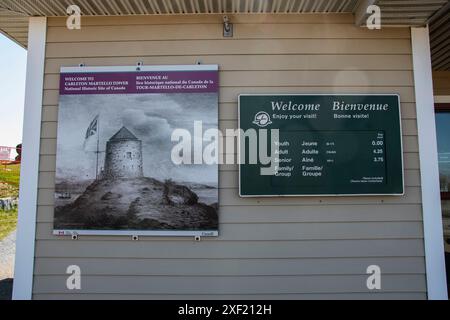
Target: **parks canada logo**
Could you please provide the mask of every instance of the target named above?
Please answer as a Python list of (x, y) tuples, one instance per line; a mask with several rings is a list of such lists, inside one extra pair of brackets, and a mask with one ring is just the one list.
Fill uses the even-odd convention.
[(255, 121), (254, 119), (253, 123), (259, 126), (260, 127), (266, 127), (272, 123), (270, 116), (267, 112), (261, 111), (262, 112), (258, 112), (255, 116)]

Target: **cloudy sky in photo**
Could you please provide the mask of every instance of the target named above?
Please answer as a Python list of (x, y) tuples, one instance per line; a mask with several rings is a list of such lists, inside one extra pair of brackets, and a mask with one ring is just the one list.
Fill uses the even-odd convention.
[[(218, 94), (139, 94), (117, 95), (64, 95), (60, 97), (57, 150), (57, 183), (67, 179), (76, 180), (85, 180), (95, 178), (96, 148), (97, 136), (92, 136), (85, 145), (85, 135), (88, 127), (96, 116), (100, 114), (100, 151), (105, 151), (107, 141), (125, 125), (143, 144), (144, 175), (162, 180), (171, 178), (176, 181), (205, 183), (217, 186), (218, 178), (218, 166), (199, 165), (177, 166), (171, 162), (171, 150), (177, 144), (171, 141), (172, 132), (176, 129), (188, 129), (193, 135), (194, 121), (203, 121), (203, 130), (218, 127)], [(100, 154), (99, 168), (104, 168), (104, 153)]]

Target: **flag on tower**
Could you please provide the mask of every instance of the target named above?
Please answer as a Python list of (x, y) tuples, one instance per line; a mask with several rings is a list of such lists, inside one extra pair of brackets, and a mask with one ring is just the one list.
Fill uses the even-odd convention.
[(98, 125), (99, 115), (97, 115), (91, 123), (86, 132), (85, 140), (88, 140), (90, 137), (96, 135), (98, 131)]

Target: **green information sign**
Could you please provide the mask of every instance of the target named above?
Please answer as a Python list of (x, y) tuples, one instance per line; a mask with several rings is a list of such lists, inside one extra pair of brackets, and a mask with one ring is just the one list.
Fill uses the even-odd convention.
[[(403, 177), (402, 142), (400, 115), (400, 103), (398, 95), (240, 95), (239, 100), (239, 126), (245, 134), (240, 140), (241, 159), (240, 170), (240, 196), (245, 197), (274, 196), (331, 195), (400, 195), (404, 194)], [(267, 144), (267, 150), (264, 154), (268, 156), (272, 155), (270, 163), (260, 161), (261, 148)], [(255, 152), (255, 147), (258, 152), (258, 162), (251, 161), (251, 154)], [(262, 174), (262, 168), (274, 168), (271, 174)], [(252, 133), (257, 132), (258, 142), (251, 141)], [(278, 129), (278, 139), (270, 140), (277, 135), (274, 129)]]

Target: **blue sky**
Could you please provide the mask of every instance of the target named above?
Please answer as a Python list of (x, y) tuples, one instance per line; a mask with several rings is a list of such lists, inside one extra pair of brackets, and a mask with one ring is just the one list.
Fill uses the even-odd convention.
[(0, 146), (10, 146), (14, 147), (21, 142), (22, 136), (23, 111), (25, 86), (26, 62), (26, 58), (27, 52), (21, 47), (1, 34), (0, 35)]

